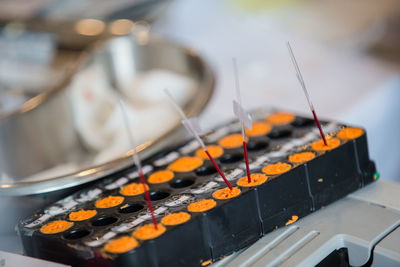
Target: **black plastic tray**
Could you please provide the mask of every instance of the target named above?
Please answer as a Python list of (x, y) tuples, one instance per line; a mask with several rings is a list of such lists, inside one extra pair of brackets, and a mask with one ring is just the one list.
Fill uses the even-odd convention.
[[(316, 158), (302, 164), (292, 164), (292, 169), (285, 173), (269, 177), (267, 182), (256, 187), (241, 187), (242, 193), (238, 197), (227, 200), (216, 200), (217, 206), (209, 211), (201, 213), (191, 213), (191, 219), (186, 223), (176, 226), (167, 226), (167, 231), (156, 239), (145, 241), (139, 241), (139, 247), (126, 253), (113, 255), (105, 254), (102, 248), (109, 240), (124, 235), (130, 235), (137, 227), (151, 222), (143, 195), (126, 198), (123, 204), (131, 205), (129, 214), (120, 212), (121, 206), (100, 210), (96, 216), (88, 221), (76, 222), (73, 227), (62, 233), (49, 235), (42, 234), (39, 230), (41, 226), (50, 221), (58, 219), (66, 219), (70, 211), (81, 209), (93, 209), (95, 200), (110, 195), (118, 195), (121, 186), (138, 180), (134, 167), (114, 174), (91, 187), (80, 191), (23, 221), (17, 226), (27, 255), (78, 266), (200, 266), (204, 263), (218, 259), (253, 243), (265, 234), (284, 225), (294, 216), (303, 217), (335, 201), (373, 181), (376, 170), (374, 164), (369, 160), (365, 130), (363, 136), (350, 140), (341, 140), (340, 146), (332, 150), (324, 152), (316, 152)], [(311, 150), (310, 144), (320, 138), (311, 119), (299, 117), (290, 125), (274, 127), (269, 135), (250, 139), (248, 143), (251, 171), (260, 173), (263, 166), (279, 161), (288, 163), (288, 155), (298, 152)], [(211, 198), (214, 191), (226, 187), (209, 162), (205, 161), (202, 167), (188, 173), (176, 173), (172, 181), (157, 185), (149, 184), (152, 194), (158, 194), (159, 200), (153, 201), (158, 221), (166, 214), (178, 211), (187, 211), (187, 205), (196, 200)], [(144, 169), (148, 174), (159, 169), (164, 169), (167, 164), (178, 156), (193, 154), (197, 145), (192, 139), (177, 147), (161, 152), (143, 163)], [(217, 160), (233, 186), (236, 186), (237, 179), (245, 175), (242, 148), (226, 149), (224, 156)], [(210, 132), (205, 137), (207, 144), (213, 144), (221, 137), (230, 133), (240, 132), (239, 123), (232, 121)], [(327, 132), (333, 135), (344, 126), (333, 122), (322, 122)], [(254, 116), (260, 120), (264, 118), (270, 111), (257, 110)], [(188, 185), (177, 189), (174, 182), (180, 183), (181, 179), (190, 179)], [(121, 225), (128, 225), (126, 231), (121, 233)], [(179, 202), (182, 196), (186, 198), (183, 202)], [(97, 221), (97, 226), (93, 226), (93, 221)], [(177, 205), (170, 205), (175, 200)], [(141, 222), (136, 219), (144, 218)]]

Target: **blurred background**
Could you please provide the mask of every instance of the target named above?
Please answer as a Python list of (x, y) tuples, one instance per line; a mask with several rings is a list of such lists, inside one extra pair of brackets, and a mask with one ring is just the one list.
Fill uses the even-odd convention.
[[(106, 173), (104, 168), (99, 171), (96, 167), (112, 162), (128, 153), (129, 148), (112, 88), (118, 88), (132, 120), (137, 144), (145, 147), (174, 133), (180, 118), (166, 106), (161, 96), (163, 88), (168, 87), (179, 102), (192, 115), (199, 114), (201, 127), (208, 129), (233, 117), (232, 100), (235, 96), (232, 57), (237, 59), (243, 104), (248, 110), (265, 105), (309, 115), (306, 100), (296, 78), (285, 44), (290, 41), (317, 112), (321, 118), (358, 125), (367, 129), (370, 154), (383, 178), (400, 182), (400, 104), (400, 2), (396, 0), (233, 0), (229, 1), (193, 0), (0, 0), (0, 195), (5, 203), (15, 202), (14, 197), (45, 193), (37, 207), (55, 199), (48, 196), (48, 191), (33, 189), (34, 183), (62, 178), (91, 176), (92, 180)], [(25, 115), (44, 103), (68, 87), (68, 102), (57, 102), (43, 112), (44, 116), (32, 120)], [(130, 49), (134, 46), (146, 47), (151, 39), (161, 40), (155, 50)], [(126, 35), (134, 36), (134, 44), (117, 38)], [(107, 165), (107, 172), (127, 165)], [(65, 114), (65, 105), (73, 111)], [(68, 130), (75, 127), (77, 133)], [(175, 47), (164, 51), (164, 47)], [(70, 182), (69, 187), (78, 185)]]
[(400, 2), (388, 0), (380, 1), (302, 1), (280, 0), (272, 1), (237, 1), (180, 1), (172, 2), (170, 8), (152, 27), (155, 32), (196, 48), (212, 65), (217, 74), (217, 85), (215, 94), (201, 118), (205, 125), (217, 123), (231, 116), (231, 100), (234, 96), (234, 82), (231, 58), (236, 57), (238, 61), (243, 102), (246, 107), (250, 108), (265, 105), (269, 105), (304, 113), (308, 112), (306, 100), (298, 83), (288, 55), (285, 43), (290, 41), (317, 112), (322, 117), (363, 126), (367, 129), (371, 158), (375, 160), (382, 178), (400, 181), (400, 143), (396, 135), (400, 129), (400, 71)]

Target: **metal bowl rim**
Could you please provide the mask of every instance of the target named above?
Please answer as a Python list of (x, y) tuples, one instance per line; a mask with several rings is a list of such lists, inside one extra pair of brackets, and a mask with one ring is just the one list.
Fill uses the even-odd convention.
[[(69, 174), (55, 177), (40, 181), (21, 182), (13, 184), (4, 184), (0, 185), (0, 196), (18, 196), (39, 194), (61, 190), (91, 182), (124, 169), (132, 165), (132, 155), (133, 151), (129, 151), (120, 157), (102, 164), (83, 169)], [(74, 77), (74, 75), (92, 59), (91, 55), (95, 54), (100, 49), (107, 46), (107, 44), (117, 38), (124, 38), (128, 36), (122, 36), (96, 42), (89, 48), (83, 51), (74, 67), (68, 70), (66, 77), (57, 85), (53, 88), (26, 101), (20, 109), (7, 115), (4, 119), (9, 119), (20, 114), (28, 112), (39, 107), (39, 105), (50, 99), (53, 95), (58, 93), (68, 87)], [(165, 45), (174, 47), (181, 50), (185, 54), (197, 60), (203, 68), (204, 74), (204, 78), (198, 87), (198, 96), (203, 95), (202, 101), (197, 101), (201, 98), (196, 98), (196, 104), (194, 109), (190, 110), (185, 110), (190, 117), (199, 114), (206, 106), (214, 91), (215, 83), (215, 78), (214, 73), (210, 65), (193, 50), (179, 44), (157, 37), (152, 36), (147, 44), (152, 45)], [(183, 129), (179, 123), (163, 135), (156, 139), (137, 146), (137, 150), (140, 156), (144, 158), (162, 149), (162, 142), (167, 143)], [(194, 98), (188, 102), (193, 102)], [(190, 106), (189, 103), (185, 106)], [(0, 117), (0, 124), (2, 119)]]

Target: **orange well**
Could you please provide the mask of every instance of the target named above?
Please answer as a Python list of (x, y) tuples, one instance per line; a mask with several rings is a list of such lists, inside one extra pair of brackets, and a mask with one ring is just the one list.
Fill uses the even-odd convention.
[(97, 214), (97, 211), (95, 210), (78, 210), (80, 211), (71, 212), (69, 215), (69, 220), (74, 221), (81, 221), (89, 219), (93, 217)]
[(317, 151), (326, 151), (331, 150), (339, 146), (340, 144), (340, 140), (336, 138), (327, 138), (326, 141), (327, 141), (327, 145), (325, 145), (322, 139), (314, 142), (313, 144), (312, 142), (312, 149), (316, 150)]
[(216, 205), (216, 201), (212, 199), (204, 199), (190, 204), (188, 207), (188, 211), (193, 212), (204, 212), (209, 210), (215, 207)]
[(149, 176), (148, 181), (149, 183), (153, 184), (157, 184), (167, 182), (174, 178), (174, 174), (172, 171), (166, 170), (161, 170), (156, 172), (155, 172)]
[(251, 130), (246, 128), (245, 132), (247, 133), (245, 134), (251, 137), (257, 137), (266, 135), (272, 130), (272, 126), (268, 123), (264, 122), (254, 122)]
[(314, 158), (315, 158), (315, 153), (311, 152), (301, 152), (289, 156), (289, 161), (293, 163), (301, 163), (306, 162)]
[(153, 239), (163, 234), (166, 230), (165, 226), (164, 226), (161, 224), (157, 224), (157, 230), (153, 224), (147, 224), (140, 227), (135, 231), (133, 232), (133, 236), (138, 239), (142, 240), (146, 240)]
[(110, 241), (103, 247), (106, 252), (118, 254), (124, 253), (136, 248), (138, 244), (137, 240), (131, 237), (127, 236), (126, 236), (121, 237)]
[(178, 212), (176, 213), (172, 213), (162, 218), (161, 223), (168, 226), (177, 225), (182, 224), (190, 220), (191, 216), (189, 213), (185, 212)]
[(63, 232), (72, 227), (74, 224), (73, 222), (69, 222), (64, 220), (55, 220), (57, 221), (53, 221), (45, 225), (40, 228), (40, 232), (44, 234), (55, 234)]
[(123, 202), (124, 201), (124, 197), (120, 196), (108, 196), (108, 197), (98, 200), (95, 202), (95, 206), (98, 208), (109, 208), (117, 206)]
[[(120, 192), (122, 195), (129, 196), (134, 196), (142, 194), (145, 192), (144, 187), (142, 183), (131, 183), (121, 188)], [(148, 185), (145, 185), (147, 191), (149, 189)]]
[(280, 162), (276, 162), (278, 163), (268, 165), (263, 168), (262, 171), (264, 173), (268, 175), (276, 175), (284, 173), (290, 170), (291, 169), (291, 165), (287, 163)]
[(267, 122), (268, 122), (274, 125), (285, 125), (291, 123), (295, 120), (296, 116), (292, 113), (286, 112), (276, 112), (270, 115), (266, 118)]
[(231, 191), (229, 188), (225, 188), (218, 190), (213, 193), (213, 197), (220, 200), (230, 199), (238, 196), (239, 194), (240, 196), (241, 191), (239, 188), (235, 187), (233, 187)]
[[(207, 148), (207, 150), (213, 158), (219, 158), (222, 154), (223, 156), (224, 151), (222, 147), (221, 146), (213, 145), (209, 145), (205, 147)], [(209, 160), (209, 159), (207, 155), (202, 148), (201, 148), (197, 150), (195, 154), (198, 157), (204, 159)]]
[[(219, 143), (219, 145), (226, 149), (231, 149), (235, 148), (240, 147), (243, 145), (243, 141), (242, 136), (241, 134), (230, 134), (220, 139), (218, 143)], [(247, 139), (246, 140), (247, 142)]]
[(199, 167), (203, 164), (203, 159), (196, 157), (182, 157), (172, 162), (169, 166), (168, 164), (168, 169), (175, 172), (189, 172)]
[(268, 178), (265, 174), (257, 173), (252, 173), (251, 176), (251, 181), (249, 184), (248, 180), (248, 176), (242, 177), (238, 180), (237, 185), (243, 187), (249, 187), (256, 186), (260, 185), (264, 183), (268, 180)]
[(360, 128), (352, 127), (347, 127), (343, 128), (338, 132), (336, 136), (339, 138), (344, 139), (354, 139), (359, 137), (364, 134), (364, 130)]

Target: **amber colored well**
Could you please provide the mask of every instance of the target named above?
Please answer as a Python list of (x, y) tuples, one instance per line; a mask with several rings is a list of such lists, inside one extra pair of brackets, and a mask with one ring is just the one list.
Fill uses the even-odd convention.
[(155, 225), (151, 224), (147, 224), (140, 227), (135, 231), (133, 232), (133, 236), (138, 239), (142, 240), (146, 240), (153, 239), (163, 234), (166, 230), (165, 226), (164, 226), (161, 224), (157, 224), (157, 228), (156, 230)]
[(191, 216), (189, 213), (185, 212), (178, 212), (176, 213), (172, 213), (162, 218), (161, 223), (168, 226), (177, 225), (184, 223), (190, 220)]
[(191, 212), (204, 212), (209, 210), (215, 207), (216, 205), (216, 201), (212, 199), (204, 199), (190, 204), (187, 209)]
[(81, 221), (89, 219), (93, 217), (97, 214), (97, 211), (95, 210), (78, 210), (80, 211), (71, 212), (69, 215), (69, 220), (74, 221)]
[(127, 236), (124, 236), (117, 239), (114, 239), (108, 242), (104, 247), (104, 249), (106, 252), (118, 254), (124, 253), (136, 248), (138, 244), (137, 240), (131, 237)]
[(95, 202), (95, 206), (98, 208), (109, 208), (117, 206), (123, 202), (124, 201), (124, 197), (120, 196), (108, 196), (108, 197), (98, 200)]
[(242, 177), (238, 180), (237, 185), (243, 187), (249, 187), (256, 186), (260, 185), (264, 183), (268, 180), (268, 178), (265, 174), (257, 173), (252, 173), (251, 176), (251, 181), (249, 184), (248, 180), (248, 176)]
[(360, 137), (364, 132), (364, 130), (360, 128), (354, 127), (345, 127), (338, 132), (336, 136), (342, 139), (354, 139)]
[(168, 167), (168, 169), (173, 171), (176, 172), (189, 172), (199, 167), (203, 164), (203, 160), (201, 158), (195, 157), (182, 157), (172, 162)]
[(315, 153), (311, 152), (301, 152), (289, 156), (289, 161), (293, 163), (301, 163), (306, 162), (314, 158), (315, 158)]
[(69, 222), (64, 220), (55, 220), (57, 221), (53, 221), (41, 227), (40, 232), (42, 232), (44, 234), (54, 234), (63, 232), (73, 226), (74, 224), (73, 222)]
[(239, 188), (235, 187), (233, 187), (231, 191), (229, 188), (225, 188), (218, 190), (213, 193), (213, 197), (217, 199), (223, 200), (226, 199), (230, 199), (238, 196), (239, 194), (240, 196), (241, 191)]
[(266, 118), (267, 122), (268, 122), (274, 125), (283, 125), (291, 123), (295, 120), (296, 116), (292, 113), (284, 112), (277, 112), (270, 115)]
[(155, 172), (149, 176), (148, 181), (149, 183), (154, 184), (162, 183), (170, 181), (174, 177), (174, 173), (172, 171), (166, 170), (162, 170)]
[[(131, 183), (123, 187), (122, 188), (120, 191), (121, 194), (127, 196), (133, 196), (142, 194), (145, 192), (143, 184), (139, 183)], [(148, 185), (145, 185), (146, 189), (149, 190), (149, 189)]]
[[(213, 145), (210, 145), (206, 146), (207, 150), (214, 159), (217, 158), (219, 158), (222, 154), (223, 156), (224, 151), (222, 147), (221, 146)], [(207, 160), (209, 159), (208, 156), (202, 148), (201, 148), (197, 150), (195, 154), (196, 156)]]
[[(243, 145), (243, 139), (241, 134), (230, 134), (220, 139), (219, 142), (218, 142), (220, 146), (227, 149), (231, 149), (235, 148), (240, 147)], [(247, 142), (247, 139), (246, 140)]]
[(268, 165), (263, 168), (262, 171), (263, 172), (268, 175), (276, 175), (284, 173), (290, 170), (291, 169), (291, 165), (287, 163), (280, 162), (276, 162), (278, 163)]
[(312, 145), (312, 149), (316, 150), (317, 151), (324, 151), (331, 150), (339, 146), (340, 144), (340, 140), (336, 138), (329, 138), (325, 141), (327, 141), (327, 145), (324, 144), (323, 140), (319, 140), (314, 142)]
[(246, 128), (246, 130), (245, 131), (248, 136), (253, 137), (257, 137), (266, 135), (272, 130), (272, 126), (268, 123), (264, 122), (255, 122), (252, 124), (252, 128), (251, 130)]

